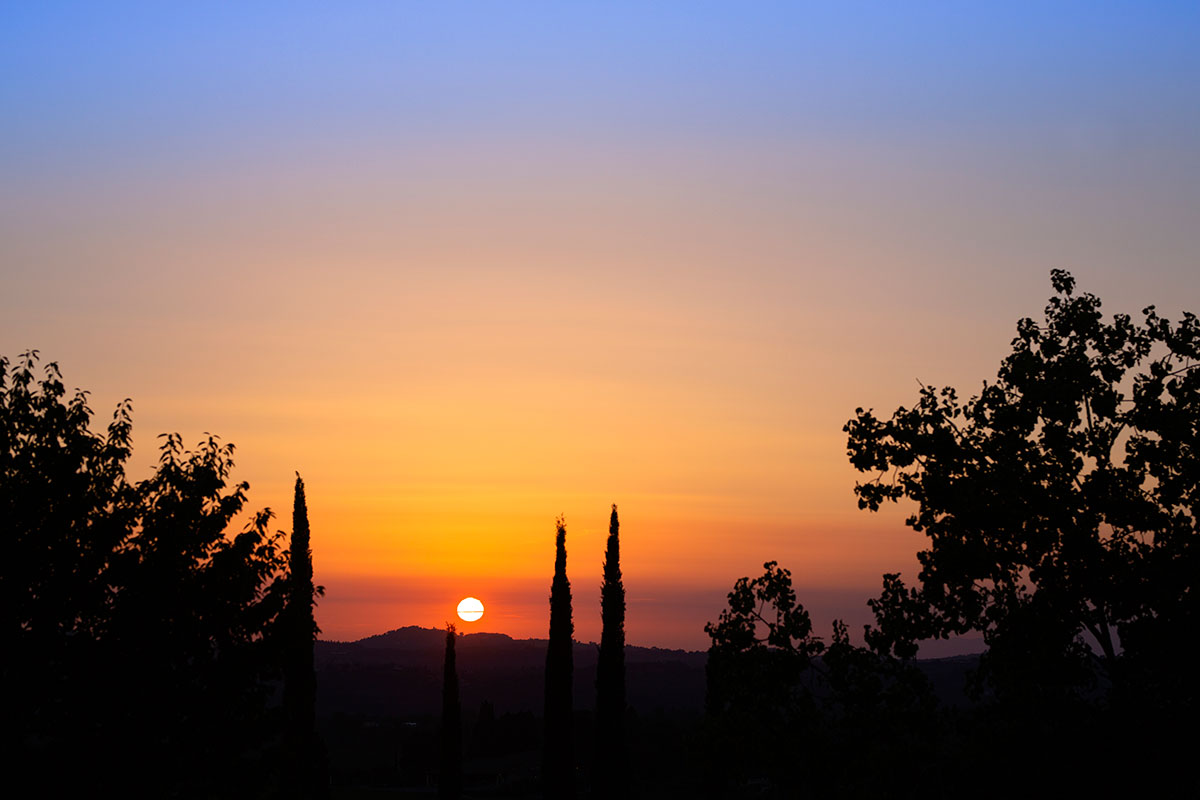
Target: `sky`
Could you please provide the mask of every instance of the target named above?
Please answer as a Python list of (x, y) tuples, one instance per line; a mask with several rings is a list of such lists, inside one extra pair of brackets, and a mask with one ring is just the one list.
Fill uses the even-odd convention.
[(177, 430), (191, 444), (209, 431), (237, 445), (236, 477), (250, 482), (250, 506), (274, 508), (288, 530), (295, 470), (306, 482), (322, 638), (349, 640), (407, 625), (442, 626), (464, 595), (482, 598), (488, 613), (463, 628), (545, 638), (557, 516), (565, 516), (577, 640), (598, 641), (601, 568), (611, 503), (619, 506), (629, 642), (701, 650), (736, 578), (761, 574), (768, 559), (788, 568), (821, 633), (835, 616), (860, 629), (884, 571), (913, 578), (922, 537), (902, 525), (911, 508), (858, 511), (842, 427), (860, 405), (885, 413), (915, 400), (920, 382), (972, 392), (994, 375), (1022, 316), (1041, 316), (1054, 267), (1067, 269), (1112, 312), (1200, 310), (1200, 6), (1190, 3), (160, 3), (0, 3), (0, 356), (35, 348), (91, 397), (99, 428), (122, 398), (134, 400), (134, 477), (154, 469), (158, 433)]

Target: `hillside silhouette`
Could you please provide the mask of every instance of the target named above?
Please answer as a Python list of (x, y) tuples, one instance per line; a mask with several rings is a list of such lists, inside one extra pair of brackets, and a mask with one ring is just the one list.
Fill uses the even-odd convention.
[[(318, 673), (318, 713), (323, 716), (338, 714), (385, 714), (413, 718), (437, 713), (441, 701), (439, 691), (445, 643), (445, 630), (410, 626), (350, 642), (317, 640), (313, 655)], [(542, 669), (547, 639), (516, 639), (500, 633), (481, 632), (458, 635), (457, 664), (464, 708), (475, 708), (486, 700), (498, 712), (541, 712)], [(625, 652), (630, 707), (643, 714), (664, 713), (699, 714), (704, 709), (708, 652), (626, 645)], [(926, 674), (939, 698), (948, 705), (966, 705), (971, 703), (964, 690), (966, 676), (979, 662), (977, 654), (916, 660), (916, 665)], [(595, 694), (590, 689), (598, 661), (598, 645), (593, 642), (574, 642), (574, 658), (579, 677), (575, 683), (576, 709), (594, 711)]]
[[(317, 641), (313, 655), (318, 673), (318, 714), (369, 713), (416, 716), (436, 713), (440, 705), (440, 682), (445, 643), (445, 630), (409, 626), (352, 642)], [(497, 712), (541, 712), (544, 663), (548, 639), (514, 639), (504, 634), (480, 632), (459, 635), (457, 646), (457, 666), (464, 708), (476, 708), (482, 700), (491, 702)], [(707, 653), (625, 645), (629, 704), (640, 711), (701, 712), (703, 707)], [(576, 677), (573, 686), (575, 709), (595, 709), (594, 684), (598, 658), (598, 644), (575, 642), (573, 648)]]

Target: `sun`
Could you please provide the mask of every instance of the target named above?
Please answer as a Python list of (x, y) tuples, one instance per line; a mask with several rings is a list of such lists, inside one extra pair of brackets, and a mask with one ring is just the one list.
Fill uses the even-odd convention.
[(464, 621), (471, 622), (479, 620), (484, 615), (484, 607), (481, 601), (473, 597), (466, 597), (458, 604), (457, 611), (458, 616)]

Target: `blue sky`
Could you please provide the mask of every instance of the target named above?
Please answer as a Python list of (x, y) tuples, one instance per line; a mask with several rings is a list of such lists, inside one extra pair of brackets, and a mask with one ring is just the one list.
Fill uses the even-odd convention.
[(982, 147), (1071, 138), (1115, 151), (1186, 147), (1200, 132), (1195, 90), (1200, 67), (1200, 13), (1194, 4), (1013, 3), (661, 4), (470, 4), (81, 4), (8, 4), (0, 31), (0, 99), (6, 120), (5, 161), (58, 162), (99, 157), (136, 158), (267, 148), (276, 140), (323, 144), (393, 136), (399, 145), (431, 136), (505, 135), (540, 140), (568, 137), (590, 140), (824, 137)]

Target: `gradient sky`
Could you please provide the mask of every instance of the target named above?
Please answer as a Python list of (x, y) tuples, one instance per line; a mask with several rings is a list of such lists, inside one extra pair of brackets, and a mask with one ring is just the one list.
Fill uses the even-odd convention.
[(1194, 3), (407, 3), (67, 4), (0, 4), (0, 352), (11, 358), (30, 347), (61, 364), (68, 385), (91, 389), (99, 426), (122, 397), (134, 398), (135, 475), (153, 468), (157, 433), (178, 430), (191, 443), (208, 430), (238, 445), (237, 477), (251, 482), (251, 506), (278, 509), (287, 528), (294, 469), (306, 480), (317, 578), (328, 589), (317, 616), (325, 638), (352, 639), (408, 624), (441, 625), (464, 595), (482, 597), (490, 612), (470, 629), (545, 637), (556, 515), (565, 514), (577, 639), (599, 639), (599, 581), (610, 502), (619, 503), (631, 643), (701, 648), (734, 580), (773, 559), (790, 568), (823, 633), (835, 614), (859, 627), (884, 570), (912, 574), (922, 537), (903, 528), (904, 506), (874, 516), (857, 510), (841, 427), (859, 405), (887, 412), (916, 398), (917, 380), (971, 392), (994, 373), (1022, 316), (1042, 313), (1052, 268), (1067, 268), (1112, 311), (1200, 309), (1200, 7)]

